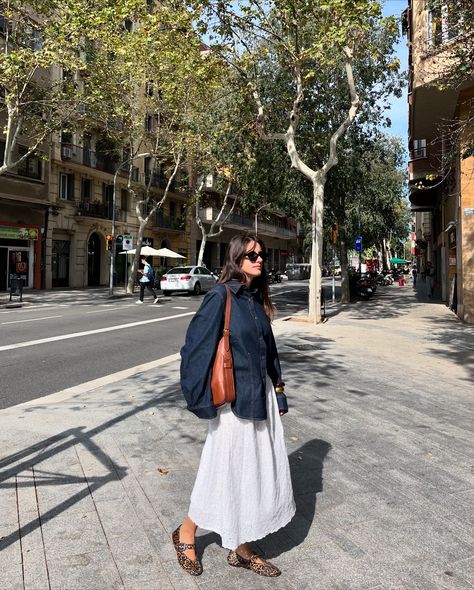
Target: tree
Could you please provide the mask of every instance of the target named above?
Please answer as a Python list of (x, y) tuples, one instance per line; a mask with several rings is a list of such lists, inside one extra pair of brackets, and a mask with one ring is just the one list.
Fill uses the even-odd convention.
[[(128, 189), (133, 198), (139, 226), (136, 243), (136, 253), (133, 260), (127, 292), (132, 291), (145, 230), (149, 222), (163, 205), (171, 191), (177, 189), (176, 181), (188, 164), (196, 145), (200, 139), (195, 127), (195, 120), (204, 118), (205, 110), (219, 77), (219, 65), (212, 55), (205, 56), (193, 26), (195, 14), (184, 6), (164, 2), (157, 5), (153, 11), (127, 15), (130, 20), (136, 19), (137, 25), (117, 40), (114, 50), (116, 64), (114, 84), (122, 90), (121, 125), (114, 139), (125, 148), (126, 157), (122, 163), (128, 168)], [(144, 160), (144, 174), (140, 176), (134, 164), (139, 157)]]
[(98, 0), (93, 4), (88, 0), (0, 0), (0, 13), (3, 25), (3, 35), (0, 41), (2, 52), (0, 56), (0, 89), (2, 96), (0, 111), (4, 124), (3, 132), (5, 143), (3, 161), (0, 166), (0, 175), (16, 167), (29, 156), (44, 153), (44, 144), (49, 142), (53, 133), (67, 128), (72, 130), (84, 126), (87, 112), (94, 113), (96, 125), (106, 112), (105, 121), (112, 116), (113, 101), (107, 96), (109, 63), (111, 59), (107, 46), (110, 33), (115, 30), (124, 5), (138, 4), (138, 0), (118, 0), (112, 12), (107, 0)]
[[(354, 57), (380, 64), (379, 73), (397, 69), (398, 65), (392, 58), (392, 50), (384, 52), (370, 32), (374, 30), (396, 34), (395, 21), (381, 19), (379, 4), (373, 0), (318, 2), (308, 3), (303, 0), (261, 2), (257, 0), (241, 1), (235, 10), (218, 2), (210, 8), (219, 18), (219, 28), (217, 32), (227, 40), (229, 49), (227, 60), (239, 71), (254, 99), (257, 110), (256, 124), (260, 137), (268, 141), (282, 141), (286, 147), (292, 166), (311, 182), (313, 190), (312, 221), (312, 270), (310, 284), (309, 319), (315, 322), (320, 321), (320, 284), (322, 256), (324, 188), (329, 170), (337, 164), (337, 144), (354, 120), (361, 103), (356, 87), (353, 64)], [(318, 96), (322, 77), (331, 80), (332, 73), (341, 69), (345, 72), (348, 106), (342, 118), (331, 121), (329, 126), (330, 136), (320, 164), (312, 167), (305, 161), (297, 145), (305, 100)], [(283, 72), (287, 79), (286, 90), (283, 95), (268, 94), (260, 76), (262, 65), (266, 66), (270, 61), (278, 73)], [(318, 128), (318, 114), (316, 110), (309, 125)], [(372, 81), (372, 89), (385, 80), (386, 75)]]

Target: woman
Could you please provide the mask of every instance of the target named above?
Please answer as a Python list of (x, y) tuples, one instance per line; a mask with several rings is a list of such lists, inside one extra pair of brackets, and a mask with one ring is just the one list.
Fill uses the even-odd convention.
[[(208, 293), (188, 329), (185, 344), (181, 351), (181, 385), (189, 409), (199, 417), (210, 419), (208, 432), (191, 498), (188, 515), (172, 536), (179, 563), (190, 575), (202, 574), (202, 566), (195, 552), (195, 534), (198, 526), (219, 533), (223, 547), (229, 549), (227, 560), (229, 565), (249, 569), (260, 575), (272, 577), (280, 575), (280, 570), (255, 553), (249, 543), (262, 538), (286, 525), (294, 517), (295, 509), (288, 460), (280, 416), (288, 411), (277, 350), (270, 323), (274, 309), (269, 297), (267, 280), (264, 264), (266, 257), (263, 243), (254, 236), (234, 236), (229, 244), (218, 286)], [(222, 334), (226, 296), (225, 286), (229, 287), (232, 299), (230, 334), (236, 392), (236, 401), (217, 409), (212, 403), (210, 387), (210, 374), (218, 342)]]

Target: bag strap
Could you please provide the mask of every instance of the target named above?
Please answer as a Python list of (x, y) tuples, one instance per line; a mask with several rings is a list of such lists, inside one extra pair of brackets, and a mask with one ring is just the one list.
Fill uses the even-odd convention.
[(225, 344), (225, 349), (230, 351), (230, 325), (231, 303), (231, 295), (229, 287), (225, 285), (227, 295), (226, 298), (225, 319), (224, 322), (223, 336)]

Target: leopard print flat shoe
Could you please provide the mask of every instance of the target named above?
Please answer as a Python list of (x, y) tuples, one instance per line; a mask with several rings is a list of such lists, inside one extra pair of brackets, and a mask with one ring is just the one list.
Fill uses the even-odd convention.
[(203, 571), (202, 565), (199, 559), (192, 560), (185, 555), (184, 551), (191, 549), (196, 550), (196, 544), (181, 543), (180, 538), (180, 525), (172, 534), (172, 539), (177, 555), (179, 565), (189, 574), (195, 576), (201, 575)]
[[(276, 577), (281, 575), (281, 571), (274, 565), (269, 562), (265, 561), (262, 557), (257, 554), (252, 555), (249, 560), (241, 556), (235, 551), (231, 550), (227, 557), (227, 561), (231, 566), (244, 568), (252, 571), (259, 575), (269, 577)], [(259, 559), (262, 561), (257, 561)]]

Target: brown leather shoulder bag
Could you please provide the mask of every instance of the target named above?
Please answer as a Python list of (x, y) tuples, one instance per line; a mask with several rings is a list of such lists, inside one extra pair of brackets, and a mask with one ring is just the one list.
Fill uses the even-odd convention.
[(231, 302), (231, 295), (229, 287), (226, 284), (226, 302), (224, 326), (223, 334), (218, 344), (211, 374), (211, 387), (212, 399), (215, 406), (218, 407), (235, 400), (235, 389), (232, 353), (230, 343), (230, 324)]

